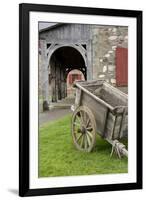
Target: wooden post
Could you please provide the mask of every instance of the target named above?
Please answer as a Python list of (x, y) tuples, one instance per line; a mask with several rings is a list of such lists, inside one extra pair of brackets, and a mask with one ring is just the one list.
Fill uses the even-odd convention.
[(67, 97), (67, 79), (66, 81), (67, 75), (65, 71), (64, 72), (64, 89), (65, 97)]
[(56, 69), (55, 62), (53, 61), (51, 61), (51, 70), (52, 78), (51, 82), (52, 94), (52, 102), (56, 102), (57, 101), (56, 94)]
[(57, 75), (58, 89), (58, 100), (61, 100), (61, 68), (59, 64), (57, 67)]
[(65, 72), (61, 67), (61, 97), (62, 99), (65, 98), (65, 85), (64, 80)]
[(47, 60), (46, 45), (46, 41), (44, 40), (40, 40), (41, 54), (41, 64), (42, 68), (41, 72), (41, 76), (42, 84), (41, 82), (42, 88), (43, 104), (43, 110), (47, 110), (49, 109), (48, 104), (49, 106), (49, 99), (48, 101), (49, 92), (48, 83), (49, 85), (48, 74), (48, 67)]

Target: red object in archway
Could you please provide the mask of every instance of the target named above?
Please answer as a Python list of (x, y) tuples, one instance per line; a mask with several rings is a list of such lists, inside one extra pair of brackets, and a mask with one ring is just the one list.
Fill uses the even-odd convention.
[(116, 52), (116, 85), (119, 86), (127, 86), (128, 84), (128, 50), (127, 48), (117, 47)]
[(81, 74), (69, 74), (69, 84), (73, 84), (75, 80), (81, 80)]

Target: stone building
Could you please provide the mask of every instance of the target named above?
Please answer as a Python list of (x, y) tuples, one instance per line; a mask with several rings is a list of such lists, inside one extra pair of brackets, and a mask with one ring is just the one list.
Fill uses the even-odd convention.
[(108, 26), (81, 24), (72, 24), (58, 23), (43, 30), (39, 31), (39, 95), (43, 97), (43, 101), (47, 103), (51, 101), (55, 102), (67, 96), (67, 76), (70, 71), (75, 69), (80, 70), (83, 74), (86, 80), (100, 79), (104, 79), (111, 84), (115, 86), (127, 86), (128, 69), (128, 27), (120, 26)]

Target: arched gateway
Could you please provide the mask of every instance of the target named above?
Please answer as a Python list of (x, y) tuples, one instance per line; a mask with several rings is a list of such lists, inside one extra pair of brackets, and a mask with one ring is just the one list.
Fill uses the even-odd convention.
[(77, 69), (81, 71), (84, 74), (85, 80), (87, 75), (86, 72), (86, 61), (85, 50), (75, 45), (65, 46), (67, 45), (55, 45), (52, 51), (48, 54), (49, 62), (49, 84), (51, 96), (51, 100), (54, 102), (56, 102), (56, 101), (66, 97), (67, 95), (67, 81), (66, 81), (68, 73), (72, 70)]
[[(86, 79), (91, 79), (92, 77), (91, 58), (91, 54), (89, 50), (91, 47), (91, 42), (87, 39), (89, 39), (89, 29), (87, 25), (61, 24), (58, 24), (54, 26), (50, 27), (46, 30), (40, 31), (39, 36), (40, 56), (39, 60), (41, 68), (39, 73), (41, 77), (39, 85), (41, 85), (41, 96), (43, 96), (43, 100), (46, 104), (50, 101), (55, 102), (64, 98), (67, 96), (67, 83), (66, 81), (68, 73), (72, 70), (76, 69), (81, 71)], [(81, 34), (82, 31), (85, 34)]]

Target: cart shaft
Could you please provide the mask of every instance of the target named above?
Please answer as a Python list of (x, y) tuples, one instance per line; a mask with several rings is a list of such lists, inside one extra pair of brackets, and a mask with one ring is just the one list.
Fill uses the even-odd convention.
[(126, 156), (128, 159), (128, 152), (124, 144), (121, 143), (117, 140), (111, 140), (107, 138), (106, 139), (112, 146), (112, 150), (111, 154), (112, 156), (114, 149), (117, 154), (120, 159), (122, 155)]

